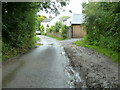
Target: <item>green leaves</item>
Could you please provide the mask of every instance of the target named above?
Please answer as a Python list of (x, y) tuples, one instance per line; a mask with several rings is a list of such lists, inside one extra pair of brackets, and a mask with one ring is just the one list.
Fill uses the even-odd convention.
[(44, 33), (44, 26), (42, 25), (41, 24), (40, 29), (41, 33)]
[(54, 32), (60, 32), (61, 35), (64, 39), (67, 38), (67, 34), (69, 27), (65, 25), (60, 22), (56, 22), (55, 25), (54, 25), (49, 28), (47, 28), (47, 32), (51, 32), (49, 33)]
[(87, 34), (87, 39), (85, 40), (87, 40), (89, 44), (98, 46), (108, 48), (116, 51), (120, 51), (120, 49), (117, 48), (120, 48), (120, 43), (118, 43), (118, 39), (117, 39), (120, 33), (120, 26), (119, 21), (120, 23), (120, 16), (119, 18), (120, 14), (119, 15), (120, 11), (120, 2), (116, 3), (112, 2), (91, 2), (88, 4), (83, 4), (84, 10), (85, 8), (84, 12), (86, 16), (85, 17), (85, 21), (87, 32), (88, 36)]
[[(2, 27), (3, 34), (2, 36), (3, 40), (3, 48), (2, 46), (3, 57), (5, 57), (14, 56), (14, 52), (16, 52), (16, 54), (15, 55), (20, 52), (24, 51), (34, 46), (35, 42), (36, 41), (32, 41), (35, 39), (33, 39), (35, 35), (34, 36), (36, 21), (35, 23), (36, 19), (36, 14), (37, 10), (36, 8), (32, 9), (32, 5), (33, 6), (37, 5), (34, 3), (28, 3), (30, 2), (26, 3), (20, 2), (21, 3), (15, 2), (17, 3), (14, 2), (10, 3), (3, 3), (3, 7), (5, 8), (2, 8), (3, 14), (2, 12), (3, 21), (2, 19), (3, 25), (2, 24), (3, 28)], [(8, 11), (7, 12), (7, 13), (4, 12)]]
[(67, 38), (67, 33), (69, 29), (69, 27), (65, 25), (62, 25), (61, 30), (61, 34), (63, 38)]
[(37, 19), (40, 23), (41, 22), (48, 17), (44, 16), (38, 16)]

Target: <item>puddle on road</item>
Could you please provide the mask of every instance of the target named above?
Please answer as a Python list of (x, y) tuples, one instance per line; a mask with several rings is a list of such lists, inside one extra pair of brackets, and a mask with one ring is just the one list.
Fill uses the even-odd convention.
[(75, 72), (72, 68), (73, 67), (67, 66), (65, 69), (65, 71), (68, 77), (68, 81), (69, 80), (67, 84), (71, 87), (69, 88), (75, 88), (75, 82), (81, 82), (81, 79), (78, 73)]
[(87, 88), (85, 83), (83, 79), (81, 78), (79, 73), (74, 70), (70, 64), (69, 60), (66, 56), (67, 60), (66, 61), (67, 66), (65, 67), (65, 71), (67, 78), (67, 84), (68, 84), (70, 88)]

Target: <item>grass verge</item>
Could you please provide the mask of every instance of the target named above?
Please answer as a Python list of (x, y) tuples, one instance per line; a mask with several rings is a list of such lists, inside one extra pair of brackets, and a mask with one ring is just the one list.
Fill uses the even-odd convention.
[(0, 63), (2, 60), (2, 40), (0, 36)]
[(39, 40), (40, 40), (40, 38), (36, 36), (34, 38), (36, 42)]
[[(36, 36), (34, 37), (33, 38), (33, 43), (31, 43), (23, 47), (19, 48), (12, 48), (8, 51), (4, 52), (5, 53), (1, 56), (0, 54), (0, 59), (3, 61), (7, 61), (6, 60), (16, 56), (19, 54), (25, 53), (35, 46), (36, 46), (36, 43), (39, 39), (40, 41), (40, 38)], [(39, 45), (37, 44), (37, 46), (41, 46)], [(6, 46), (6, 48), (7, 48), (7, 47)], [(3, 59), (1, 59), (1, 58), (2, 58)]]
[(36, 46), (40, 46), (44, 44), (38, 43), (36, 43)]
[(47, 36), (58, 40), (65, 40), (67, 39), (60, 38), (53, 36), (49, 35), (45, 35)]
[(100, 53), (101, 53), (106, 56), (110, 57), (114, 62), (120, 62), (120, 59), (117, 57), (120, 56), (120, 53), (117, 52), (110, 49), (105, 48), (97, 46), (90, 45), (86, 44), (83, 40), (74, 42), (72, 42), (78, 46), (82, 46), (88, 48), (95, 50)]

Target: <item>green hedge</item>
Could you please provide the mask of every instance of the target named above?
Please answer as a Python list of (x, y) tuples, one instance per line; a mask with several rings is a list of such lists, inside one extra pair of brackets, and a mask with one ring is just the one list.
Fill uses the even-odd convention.
[(120, 2), (115, 2), (117, 3), (113, 2), (91, 2), (87, 4), (83, 4), (85, 16), (85, 23), (87, 32), (87, 36), (86, 39), (85, 39), (88, 44), (91, 45), (97, 46), (110, 49), (114, 51), (120, 52), (120, 45), (119, 41), (120, 29)]
[(38, 5), (38, 3), (32, 3), (18, 2), (20, 3), (16, 2), (8, 2), (6, 3), (2, 3), (2, 19), (3, 17), (2, 22), (2, 50), (3, 60), (7, 59), (16, 55), (19, 53), (24, 52), (31, 48), (35, 45), (36, 39), (35, 35), (36, 25), (36, 13), (38, 10), (38, 8), (32, 8)]

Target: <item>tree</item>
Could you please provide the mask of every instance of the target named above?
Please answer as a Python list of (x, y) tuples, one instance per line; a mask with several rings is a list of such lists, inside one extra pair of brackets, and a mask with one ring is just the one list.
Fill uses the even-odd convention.
[(41, 22), (48, 17), (42, 15), (40, 17), (39, 15), (37, 19), (40, 23)]

